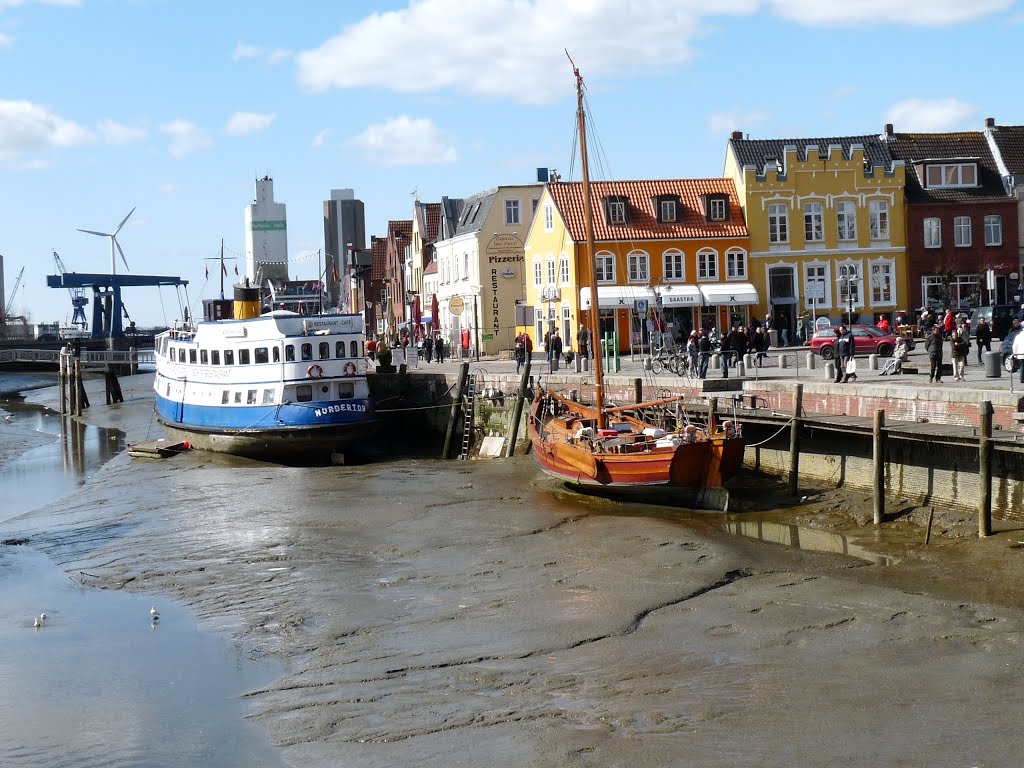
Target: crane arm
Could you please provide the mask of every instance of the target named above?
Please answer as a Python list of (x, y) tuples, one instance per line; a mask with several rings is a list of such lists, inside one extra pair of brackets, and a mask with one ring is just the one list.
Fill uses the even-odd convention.
[(14, 286), (6, 303), (4, 312), (5, 316), (9, 316), (13, 307), (16, 294), (22, 280), (25, 267), (23, 266), (14, 282)]

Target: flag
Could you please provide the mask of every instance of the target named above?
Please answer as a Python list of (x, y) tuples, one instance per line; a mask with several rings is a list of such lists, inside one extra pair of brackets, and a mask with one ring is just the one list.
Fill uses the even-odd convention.
[(334, 264), (333, 267), (333, 278), (334, 282), (339, 282), (340, 280), (339, 272), (336, 264)]
[(205, 270), (205, 276), (207, 280), (209, 276), (209, 274), (208, 265), (206, 265)]
[(239, 271), (237, 265), (235, 265), (234, 270), (236, 276), (239, 275)]
[(222, 265), (222, 273), (224, 276), (228, 275), (226, 266), (222, 260), (221, 267)]

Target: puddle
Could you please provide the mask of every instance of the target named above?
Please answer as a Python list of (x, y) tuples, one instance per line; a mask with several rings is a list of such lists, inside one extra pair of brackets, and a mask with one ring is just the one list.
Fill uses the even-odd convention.
[(873, 552), (861, 546), (850, 543), (847, 537), (841, 534), (801, 527), (797, 525), (760, 520), (728, 521), (724, 526), (724, 530), (731, 534), (796, 548), (801, 550), (841, 554), (857, 558), (875, 565), (888, 566), (896, 564), (898, 559)]
[[(94, 766), (149, 768), (237, 765), (275, 768), (284, 764), (264, 732), (244, 719), (248, 708), (239, 697), (242, 693), (266, 685), (281, 674), (277, 665), (256, 660), (226, 640), (201, 632), (189, 612), (169, 602), (116, 591), (90, 589), (74, 583), (44, 555), (26, 546), (1, 546), (0, 551), (0, 686), (0, 751), (5, 766), (84, 768)], [(34, 619), (46, 612), (41, 628), (33, 628)], [(160, 620), (152, 622), (149, 609), (155, 605)]]

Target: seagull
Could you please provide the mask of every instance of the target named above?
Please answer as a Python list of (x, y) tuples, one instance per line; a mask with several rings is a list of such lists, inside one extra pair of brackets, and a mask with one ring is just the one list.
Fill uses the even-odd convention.
[(41, 628), (42, 624), (42, 623), (39, 618), (35, 618), (34, 621), (33, 625), (35, 629)]
[(39, 620), (40, 622), (44, 622), (47, 618), (47, 614), (44, 612), (40, 614)]
[(158, 617), (158, 612), (155, 606), (152, 606), (150, 610), (150, 615), (154, 617)]

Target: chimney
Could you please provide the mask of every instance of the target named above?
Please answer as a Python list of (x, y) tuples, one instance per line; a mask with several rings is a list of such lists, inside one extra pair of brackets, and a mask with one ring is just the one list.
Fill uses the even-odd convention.
[(892, 137), (894, 132), (893, 123), (886, 123), (885, 126), (884, 133), (886, 137)]
[(743, 131), (733, 131), (731, 134), (731, 140), (743, 140)]
[(991, 129), (995, 128), (996, 123), (994, 117), (988, 117), (985, 122), (986, 128)]

